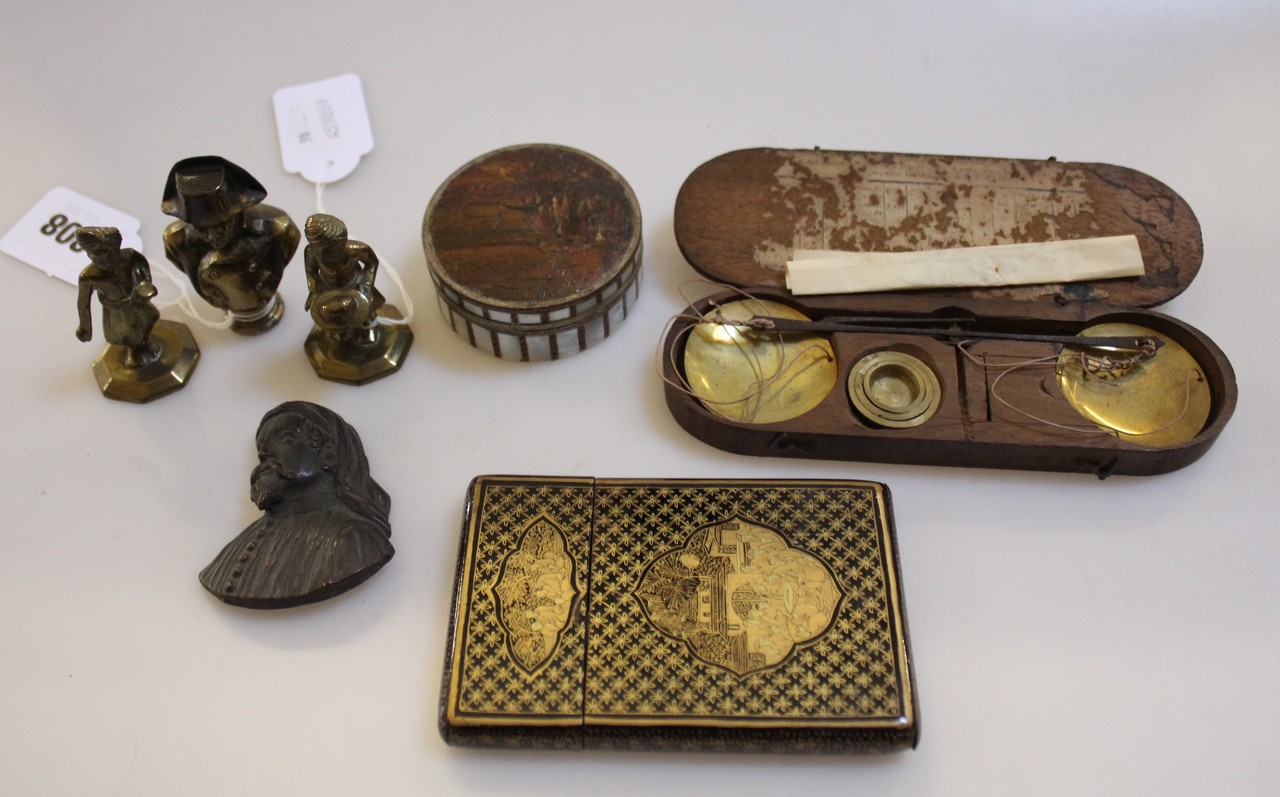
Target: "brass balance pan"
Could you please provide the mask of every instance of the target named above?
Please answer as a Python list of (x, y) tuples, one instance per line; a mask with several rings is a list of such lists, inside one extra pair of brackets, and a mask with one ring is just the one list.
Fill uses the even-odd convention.
[(1195, 438), (1206, 424), (1212, 405), (1211, 390), (1203, 371), (1192, 355), (1176, 342), (1149, 329), (1129, 323), (1102, 323), (1081, 331), (1080, 336), (1154, 336), (1163, 342), (1155, 355), (1132, 364), (1121, 357), (1111, 362), (1101, 361), (1097, 352), (1087, 347), (1064, 346), (1057, 363), (1058, 381), (1066, 400), (1083, 416), (1126, 441), (1151, 447), (1181, 444)]
[[(802, 415), (820, 404), (836, 385), (838, 368), (831, 345), (824, 335), (805, 332), (781, 332), (749, 329), (738, 324), (707, 320), (694, 325), (683, 348), (684, 370), (690, 392), (709, 410), (732, 421), (755, 424), (776, 423)], [(759, 316), (808, 320), (804, 315), (785, 305), (767, 300), (745, 299), (721, 305), (712, 311), (726, 322), (744, 322)]]

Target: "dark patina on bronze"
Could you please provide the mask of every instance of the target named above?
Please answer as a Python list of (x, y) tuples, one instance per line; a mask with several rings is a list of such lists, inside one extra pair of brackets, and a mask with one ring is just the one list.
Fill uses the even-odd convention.
[(264, 415), (255, 438), (260, 462), (251, 476), (251, 500), (266, 513), (245, 529), (200, 574), (200, 583), (216, 597), (229, 604), (258, 609), (286, 608), (320, 601), (340, 594), (366, 581), (394, 556), (390, 541), (389, 496), (373, 478), (358, 432), (333, 411), (310, 402), (292, 401), (281, 404)]
[(261, 184), (242, 168), (219, 156), (202, 156), (185, 159), (174, 165), (166, 181), (161, 208), (165, 214), (179, 218), (164, 230), (165, 255), (188, 277), (198, 295), (213, 306), (229, 313), (233, 331), (251, 336), (272, 329), (282, 318), (285, 304), (276, 291), (284, 271), (300, 241), (300, 231), (284, 211), (262, 203), (267, 194)]
[(156, 294), (147, 260), (135, 250), (121, 247), (121, 235), (116, 227), (83, 227), (76, 232), (77, 243), (90, 257), (92, 263), (79, 274), (77, 307), (79, 319), (76, 335), (83, 343), (92, 340), (91, 300), (95, 292), (101, 302), (103, 335), (108, 345), (92, 366), (102, 393), (109, 398), (139, 403), (152, 400), (184, 387), (198, 363), (199, 349), (188, 327), (180, 322), (161, 320), (152, 300)]
[(304, 349), (317, 375), (325, 379), (352, 384), (363, 384), (394, 373), (400, 368), (413, 340), (413, 332), (401, 322), (399, 309), (387, 304), (375, 285), (379, 262), (373, 250), (365, 243), (349, 239), (344, 222), (329, 214), (315, 214), (306, 219), (305, 234), (309, 244), (303, 253), (309, 294), (304, 308), (310, 312), (315, 324), (305, 343)]

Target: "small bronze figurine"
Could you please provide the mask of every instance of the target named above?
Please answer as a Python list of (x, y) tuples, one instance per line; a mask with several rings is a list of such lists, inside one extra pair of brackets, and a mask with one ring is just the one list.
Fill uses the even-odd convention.
[(384, 323), (380, 319), (399, 321), (402, 316), (396, 307), (387, 304), (375, 285), (379, 259), (369, 246), (359, 241), (349, 240), (345, 223), (329, 214), (315, 214), (308, 218), (305, 227), (307, 242), (304, 257), (309, 294), (305, 307), (311, 313), (315, 326), (305, 342), (305, 350), (318, 376), (326, 379), (353, 384), (362, 384), (393, 373), (399, 369), (413, 341), (413, 333), (406, 325)]
[(299, 245), (300, 231), (284, 211), (262, 203), (267, 193), (260, 183), (240, 167), (218, 156), (201, 156), (178, 161), (168, 176), (162, 202), (162, 211), (181, 220), (168, 225), (163, 235), (166, 256), (187, 275), (199, 296), (231, 315), (233, 331), (247, 335), (259, 334), (277, 325), (284, 312), (284, 304), (277, 291), (284, 270)]
[(91, 299), (95, 291), (102, 306), (102, 328), (107, 347), (92, 367), (103, 394), (109, 398), (140, 403), (154, 399), (183, 387), (196, 367), (199, 349), (188, 327), (182, 323), (159, 319), (159, 313), (150, 300), (156, 295), (147, 260), (135, 250), (121, 247), (122, 238), (118, 229), (111, 227), (81, 227), (76, 234), (77, 243), (90, 257), (92, 263), (79, 274), (77, 306), (79, 321), (75, 336), (84, 343), (92, 340)]
[(377, 572), (394, 555), (389, 520), (390, 497), (371, 476), (367, 459), (357, 432), (333, 411), (313, 403), (296, 401), (281, 403), (264, 416), (257, 431), (256, 444), (260, 463), (250, 476), (251, 500), (266, 513), (243, 531), (200, 574), (201, 585), (228, 604), (260, 609), (284, 608), (325, 600), (355, 587)]

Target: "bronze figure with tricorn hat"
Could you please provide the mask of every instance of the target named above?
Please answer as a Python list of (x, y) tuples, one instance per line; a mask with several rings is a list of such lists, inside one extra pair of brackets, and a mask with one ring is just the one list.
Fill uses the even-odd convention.
[(179, 218), (164, 230), (165, 255), (187, 275), (198, 294), (212, 305), (229, 313), (233, 330), (245, 334), (257, 334), (273, 327), (283, 315), (284, 305), (276, 291), (285, 268), (300, 243), (300, 230), (283, 210), (261, 203), (267, 194), (263, 186), (244, 169), (218, 156), (202, 156), (185, 159), (174, 165), (166, 182), (161, 208), (164, 213)]

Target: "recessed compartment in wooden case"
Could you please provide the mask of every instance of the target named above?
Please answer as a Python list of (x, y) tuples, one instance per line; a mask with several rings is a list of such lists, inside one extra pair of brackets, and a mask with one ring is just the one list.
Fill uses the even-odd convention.
[[(1184, 291), (1200, 268), (1203, 252), (1199, 225), (1187, 204), (1167, 186), (1137, 171), (1103, 164), (807, 150), (750, 149), (724, 154), (696, 168), (679, 191), (674, 219), (677, 242), (689, 263), (708, 278), (735, 289), (699, 301), (672, 327), (662, 346), (667, 403), (677, 421), (694, 436), (726, 450), (745, 454), (1136, 475), (1158, 474), (1189, 465), (1210, 447), (1232, 415), (1237, 393), (1233, 370), (1225, 355), (1208, 337), (1188, 324), (1150, 309)], [(1135, 235), (1141, 255), (1143, 276), (1083, 282), (866, 294), (794, 296), (785, 286), (786, 263), (796, 249), (900, 252)], [(772, 329), (746, 328), (744, 322), (762, 317), (777, 319)], [(1137, 342), (1099, 348), (1098, 337)]]
[(816, 480), (640, 480), (482, 476), (473, 481), (468, 496), (441, 694), (440, 732), (448, 744), (475, 747), (821, 753), (884, 752), (915, 747), (919, 725), (888, 490), (878, 483)]

